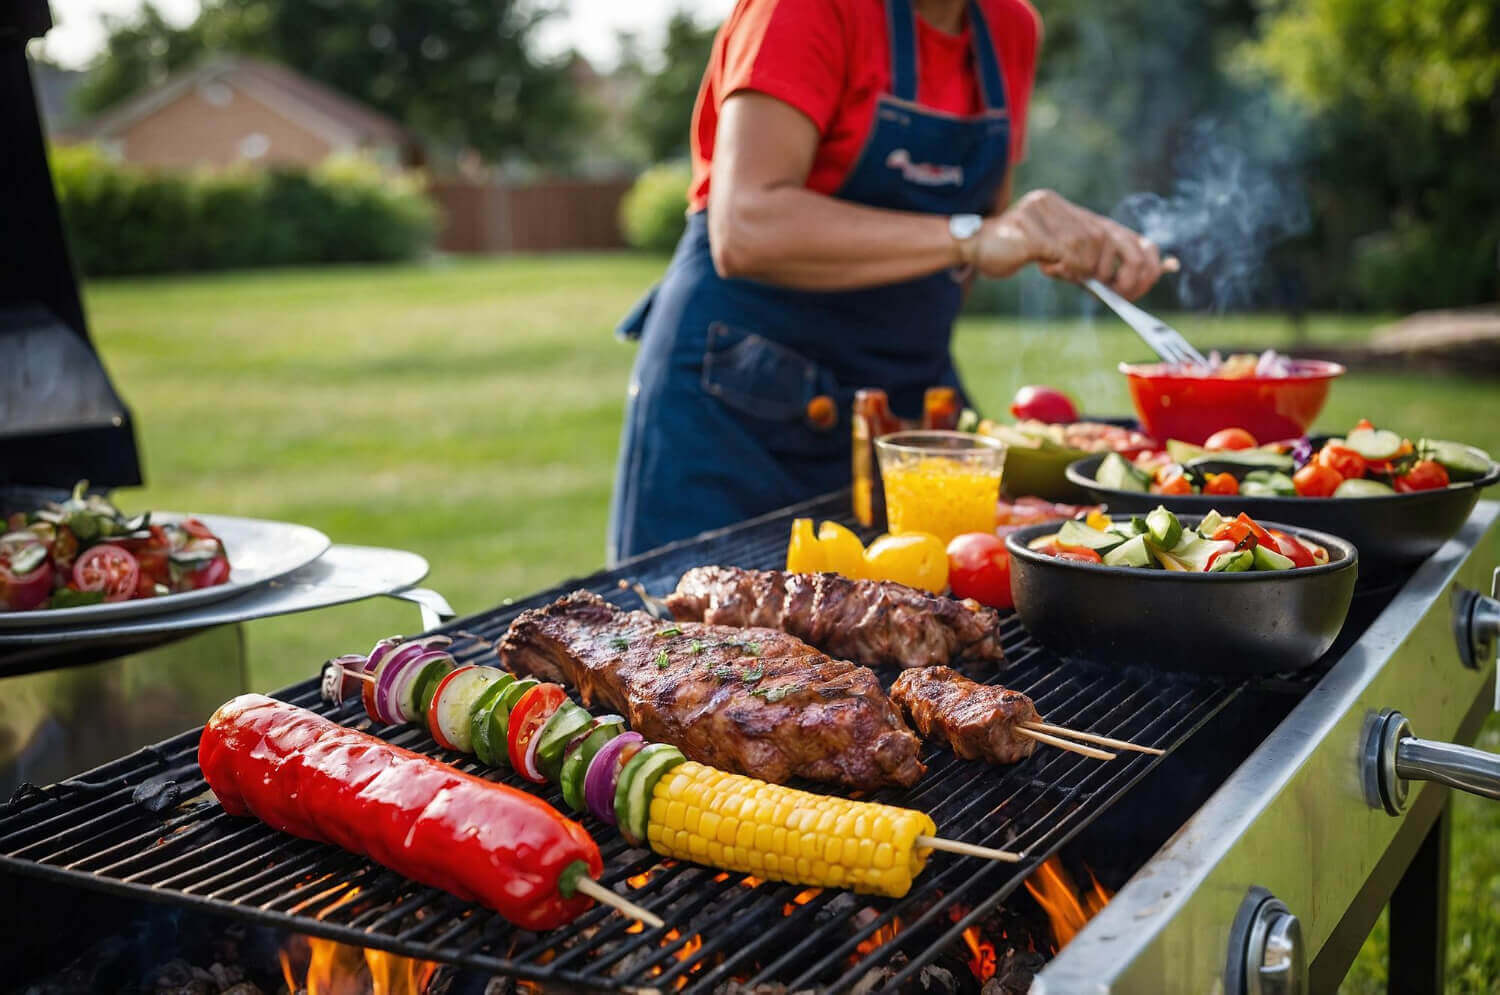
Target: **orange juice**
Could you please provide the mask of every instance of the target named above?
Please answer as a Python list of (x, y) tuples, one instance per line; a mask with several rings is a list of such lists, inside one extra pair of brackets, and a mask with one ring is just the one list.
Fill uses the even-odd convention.
[(999, 467), (987, 467), (939, 457), (925, 457), (889, 466), (883, 470), (890, 533), (925, 532), (934, 535), (946, 543), (958, 535), (971, 532), (994, 532), (1001, 475)]

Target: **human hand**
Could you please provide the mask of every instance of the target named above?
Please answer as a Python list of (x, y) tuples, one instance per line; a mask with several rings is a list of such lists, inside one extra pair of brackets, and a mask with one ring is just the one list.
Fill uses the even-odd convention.
[(1073, 204), (1050, 190), (1038, 190), (1027, 193), (998, 216), (988, 219), (980, 235), (974, 263), (980, 272), (991, 277), (1007, 277), (1033, 261), (1049, 277), (1078, 282), (1094, 277), (1128, 299), (1139, 297), (1153, 286), (1165, 268), (1153, 242), (1119, 223)]

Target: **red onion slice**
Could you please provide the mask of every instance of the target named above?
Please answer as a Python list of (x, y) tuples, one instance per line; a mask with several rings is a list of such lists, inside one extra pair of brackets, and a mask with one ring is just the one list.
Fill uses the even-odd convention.
[(611, 825), (617, 824), (614, 802), (618, 766), (616, 762), (621, 752), (628, 744), (644, 744), (644, 737), (636, 731), (626, 731), (601, 747), (594, 757), (585, 776), (584, 791), (585, 804), (596, 817)]

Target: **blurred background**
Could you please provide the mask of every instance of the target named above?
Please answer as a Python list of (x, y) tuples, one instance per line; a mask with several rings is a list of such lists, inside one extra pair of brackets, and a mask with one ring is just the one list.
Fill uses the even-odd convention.
[[(121, 507), (209, 511), (308, 523), (339, 541), (414, 549), (432, 562), (429, 582), (465, 614), (599, 567), (631, 348), (612, 339), (613, 325), (660, 274), (684, 221), (688, 120), (716, 27), (731, 3), (365, 0), (52, 0), (55, 28), (30, 51), (65, 222), (99, 352), (135, 414), (148, 484), (115, 495)], [(1147, 298), (1201, 347), (1283, 348), (1348, 363), (1320, 424), (1337, 432), (1368, 415), (1406, 435), (1450, 437), (1500, 451), (1500, 5), (1491, 0), (1117, 0), (1036, 0), (1046, 31), (1018, 191), (1044, 186), (1140, 227), (1183, 259), (1184, 271)], [(1021, 383), (1050, 383), (1083, 398), (1093, 415), (1130, 410), (1117, 361), (1142, 358), (1140, 342), (1077, 293), (1032, 274), (975, 287), (955, 343), (979, 405), (999, 411)], [(1462, 991), (1500, 991), (1500, 815), (1460, 798), (1450, 976)], [(415, 611), (367, 603), (247, 626), (252, 686), (275, 688), (312, 674), (320, 661), (416, 624)], [(1369, 955), (1346, 983), (1350, 991), (1383, 991), (1383, 957)]]

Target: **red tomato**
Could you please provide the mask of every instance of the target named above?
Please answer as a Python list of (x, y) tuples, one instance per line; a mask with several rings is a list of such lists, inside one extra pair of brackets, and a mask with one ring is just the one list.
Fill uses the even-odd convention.
[(1267, 545), (1275, 550), (1276, 544), (1271, 534), (1252, 519), (1245, 513), (1241, 512), (1234, 521), (1246, 527), (1256, 538), (1258, 543)]
[(1448, 487), (1450, 481), (1448, 473), (1442, 465), (1432, 460), (1420, 460), (1414, 464), (1406, 474), (1395, 478), (1393, 485), (1396, 491), (1404, 493)]
[(1373, 430), (1375, 426), (1373, 424), (1369, 419), (1363, 418), (1356, 423), (1355, 428), (1360, 429)]
[(1248, 522), (1237, 519), (1229, 522), (1219, 528), (1212, 537), (1213, 541), (1228, 541), (1234, 543), (1236, 548), (1248, 548), (1254, 544), (1246, 540), (1253, 535), (1253, 531)]
[(44, 558), (41, 563), (26, 574), (18, 575), (11, 572), (7, 563), (0, 563), (0, 612), (11, 611), (26, 611), (38, 608), (52, 594), (54, 573), (51, 562)]
[(1335, 470), (1314, 461), (1307, 464), (1294, 474), (1293, 481), (1298, 495), (1306, 497), (1328, 497), (1332, 495), (1344, 478)]
[(1058, 558), (1093, 563), (1102, 563), (1102, 557), (1095, 551), (1086, 547), (1069, 545), (1058, 543), (1054, 555)]
[(218, 538), (206, 525), (196, 518), (187, 518), (180, 523), (180, 527), (192, 537), (217, 540)]
[(1220, 495), (1236, 495), (1240, 492), (1238, 482), (1232, 473), (1206, 473), (1202, 493)]
[(73, 565), (72, 578), (74, 586), (81, 591), (103, 591), (105, 602), (118, 602), (130, 599), (135, 593), (140, 572), (138, 562), (129, 552), (113, 544), (102, 543), (83, 552)]
[(1014, 418), (1025, 420), (1037, 420), (1050, 423), (1068, 423), (1078, 421), (1078, 413), (1072, 401), (1063, 393), (1053, 388), (1034, 385), (1021, 387), (1014, 398), (1009, 410)]
[(1204, 442), (1204, 448), (1210, 450), (1241, 450), (1255, 448), (1258, 444), (1254, 436), (1243, 428), (1234, 427), (1224, 429), (1214, 433)]
[(542, 683), (530, 689), (518, 700), (511, 713), (508, 732), (508, 754), (512, 767), (524, 777), (537, 783), (546, 783), (546, 778), (533, 766), (528, 768), (526, 761), (528, 745), (566, 698), (565, 690), (559, 685), (551, 683)]
[(1360, 478), (1364, 476), (1367, 465), (1366, 460), (1356, 451), (1345, 446), (1328, 443), (1319, 452), (1315, 460), (1324, 466), (1337, 472), (1344, 479)]
[(160, 525), (153, 525), (148, 528), (151, 535), (141, 538), (110, 540), (115, 544), (130, 552), (137, 560), (142, 577), (142, 585), (149, 589), (156, 584), (170, 585), (170, 571), (168, 555), (171, 547), (170, 539)]
[(178, 586), (179, 590), (193, 590), (216, 586), (228, 582), (230, 571), (230, 565), (227, 557), (220, 555), (210, 560), (202, 567), (182, 576)]
[(1004, 541), (992, 533), (975, 532), (957, 536), (947, 546), (949, 584), (955, 597), (973, 599), (984, 605), (995, 608), (1009, 608), (1013, 606), (1010, 584), (1010, 562)]
[(1171, 476), (1165, 483), (1153, 483), (1150, 489), (1152, 493), (1167, 495), (1184, 495), (1193, 493), (1193, 487), (1186, 477), (1179, 472), (1175, 476)]
[(1271, 529), (1270, 534), (1273, 538), (1276, 549), (1283, 555), (1291, 559), (1295, 567), (1309, 567), (1315, 565), (1315, 560), (1313, 554), (1300, 540), (1280, 530)]

